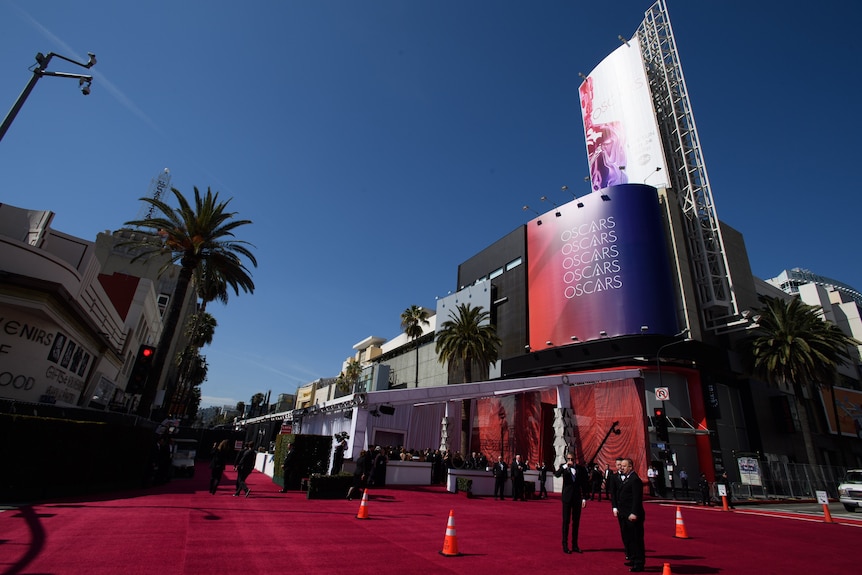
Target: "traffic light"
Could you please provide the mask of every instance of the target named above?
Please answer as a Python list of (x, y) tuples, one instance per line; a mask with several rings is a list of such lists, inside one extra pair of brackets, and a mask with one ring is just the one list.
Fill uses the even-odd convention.
[(142, 393), (150, 373), (155, 355), (155, 347), (147, 345), (141, 345), (138, 352), (135, 362), (132, 368), (126, 388), (126, 392), (132, 394)]
[(660, 441), (667, 442), (669, 441), (668, 428), (668, 422), (666, 417), (664, 408), (658, 407), (654, 409), (654, 418), (653, 420), (657, 438)]

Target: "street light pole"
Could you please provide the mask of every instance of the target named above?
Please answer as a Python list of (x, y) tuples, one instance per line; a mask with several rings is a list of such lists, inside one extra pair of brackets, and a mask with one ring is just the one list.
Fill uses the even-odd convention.
[[(687, 336), (685, 339), (672, 341), (659, 347), (656, 353), (656, 361), (659, 384), (658, 387), (662, 387), (661, 360), (661, 353), (665, 348), (691, 340)], [(690, 329), (686, 328), (673, 336), (674, 339), (688, 334)], [(664, 400), (661, 405), (664, 409)]]
[(84, 95), (89, 95), (93, 77), (89, 75), (74, 74), (59, 72), (51, 72), (46, 69), (52, 58), (56, 57), (87, 69), (96, 64), (95, 54), (88, 53), (89, 60), (85, 63), (79, 62), (56, 53), (50, 52), (46, 55), (38, 52), (35, 57), (37, 63), (33, 71), (33, 75), (23, 90), (0, 126), (0, 142), (5, 134), (39, 79), (43, 76), (74, 78), (78, 79), (81, 90)]

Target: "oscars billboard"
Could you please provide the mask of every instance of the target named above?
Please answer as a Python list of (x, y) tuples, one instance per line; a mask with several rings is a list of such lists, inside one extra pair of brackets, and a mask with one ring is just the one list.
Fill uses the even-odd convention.
[(535, 349), (568, 343), (575, 337), (582, 341), (608, 336), (640, 334), (642, 326), (648, 326), (650, 334), (672, 334), (678, 331), (671, 266), (664, 237), (664, 226), (655, 188), (640, 184), (626, 184), (605, 189), (572, 201), (529, 222), (527, 232), (530, 346)]

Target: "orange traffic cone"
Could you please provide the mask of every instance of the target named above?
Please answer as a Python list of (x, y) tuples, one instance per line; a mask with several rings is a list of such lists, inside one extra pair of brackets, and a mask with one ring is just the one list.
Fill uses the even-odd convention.
[(824, 517), (824, 521), (827, 523), (834, 523), (834, 520), (832, 518), (830, 510), (828, 506), (828, 504), (823, 504)]
[[(680, 507), (678, 505), (676, 508), (676, 528), (675, 537), (685, 539), (689, 538), (684, 523), (682, 516)], [(667, 569), (669, 569), (669, 565), (665, 564)]]
[(671, 568), (669, 563), (664, 563), (662, 574), (663, 575), (672, 575), (672, 573)]
[(443, 548), (440, 552), (441, 555), (450, 557), (455, 556), (460, 556), (458, 550), (456, 532), (454, 525), (454, 510), (450, 510), (444, 541)]
[(363, 493), (363, 494), (359, 511), (356, 517), (358, 519), (369, 519), (368, 512), (367, 504), (368, 498), (368, 493), (367, 488)]

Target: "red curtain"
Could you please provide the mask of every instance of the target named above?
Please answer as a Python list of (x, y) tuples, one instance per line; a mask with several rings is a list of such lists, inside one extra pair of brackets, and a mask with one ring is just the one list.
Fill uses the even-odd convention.
[[(644, 386), (639, 380), (628, 379), (570, 387), (570, 393), (574, 424), (574, 444), (579, 462), (587, 463), (594, 459), (603, 469), (608, 462), (613, 467), (615, 457), (632, 457), (636, 472), (646, 478), (647, 461)], [(543, 441), (545, 434), (553, 434), (553, 421), (546, 421), (550, 415), (543, 416), (542, 404), (556, 405), (556, 389), (525, 393), (506, 397), (481, 399), (476, 401), (477, 415), (475, 422), (473, 448), (481, 451), (493, 462), (501, 452), (506, 461), (511, 461), (517, 453), (533, 467), (538, 460), (551, 461), (555, 454), (543, 453), (542, 445), (550, 442)], [(615, 420), (620, 433), (609, 435), (599, 452), (599, 447)]]

